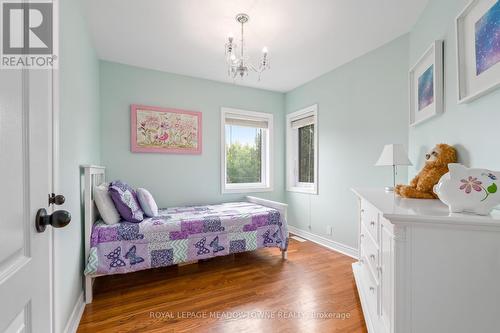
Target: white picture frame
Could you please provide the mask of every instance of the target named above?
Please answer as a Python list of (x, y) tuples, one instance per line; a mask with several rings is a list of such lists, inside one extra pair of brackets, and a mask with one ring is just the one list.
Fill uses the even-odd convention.
[[(487, 26), (480, 23), (493, 19), (498, 21), (498, 7), (500, 4), (499, 0), (472, 0), (456, 18), (456, 37), (458, 100), (458, 104), (468, 103), (485, 95), (500, 87), (500, 64), (498, 50), (485, 49), (481, 47), (489, 37)], [(476, 56), (479, 52), (483, 54), (480, 59)], [(492, 58), (497, 59), (496, 63), (491, 61)], [(487, 15), (492, 12), (497, 14), (493, 15)]]
[(443, 56), (443, 40), (436, 40), (430, 46), (416, 63), (409, 71), (409, 125), (414, 126), (435, 116), (443, 112), (443, 93), (444, 89)]

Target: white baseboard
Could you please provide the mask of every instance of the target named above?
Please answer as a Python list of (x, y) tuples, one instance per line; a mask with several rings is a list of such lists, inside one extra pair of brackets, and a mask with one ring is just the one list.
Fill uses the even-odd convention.
[(332, 240), (295, 227), (288, 225), (289, 232), (301, 237), (318, 244), (322, 246), (332, 250), (356, 259), (358, 259), (358, 251), (357, 249)]
[(82, 316), (85, 308), (84, 296), (83, 291), (78, 298), (76, 302), (72, 312), (69, 319), (63, 332), (66, 333), (76, 333), (77, 330)]

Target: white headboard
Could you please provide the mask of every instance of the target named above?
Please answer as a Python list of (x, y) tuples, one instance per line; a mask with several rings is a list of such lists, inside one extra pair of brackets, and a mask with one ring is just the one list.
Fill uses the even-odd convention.
[[(94, 202), (93, 191), (94, 187), (99, 185), (105, 181), (105, 167), (94, 165), (82, 165), (81, 167), (84, 172), (83, 197), (84, 205), (84, 244), (85, 248), (84, 265), (86, 265), (89, 256), (92, 227), (98, 216), (98, 211)], [(93, 279), (87, 277), (85, 278), (86, 304), (90, 303), (92, 300), (92, 285)]]

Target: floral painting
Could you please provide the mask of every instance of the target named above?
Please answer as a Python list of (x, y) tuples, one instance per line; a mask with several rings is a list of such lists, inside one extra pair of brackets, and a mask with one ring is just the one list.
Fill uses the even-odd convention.
[[(477, 192), (483, 192), (484, 190), (485, 195), (481, 202), (486, 200), (490, 195), (496, 193), (498, 189), (497, 185), (493, 182), (490, 186), (487, 187), (483, 186), (483, 182), (476, 177), (469, 176), (467, 179), (461, 179), (461, 185), (459, 188), (460, 190), (464, 190), (466, 194), (471, 194), (472, 190), (474, 190)], [(486, 176), (493, 181), (497, 180), (497, 178), (494, 174), (490, 173), (483, 173), (482, 176)]]
[(196, 154), (201, 153), (202, 145), (201, 132), (202, 128), (201, 121), (202, 117), (200, 112), (171, 109), (136, 105), (132, 105), (131, 112), (131, 148), (133, 152), (181, 153)]

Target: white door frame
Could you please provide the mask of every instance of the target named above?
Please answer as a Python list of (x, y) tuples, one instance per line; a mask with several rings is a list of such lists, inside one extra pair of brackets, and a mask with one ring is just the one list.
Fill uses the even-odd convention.
[[(60, 176), (59, 169), (59, 163), (60, 145), (59, 141), (60, 137), (59, 132), (59, 75), (60, 71), (52, 68), (52, 150), (52, 193), (60, 194), (59, 187), (59, 180)], [(50, 240), (51, 255), (50, 256), (50, 271), (51, 275), (50, 280), (51, 298), (50, 307), (52, 332), (55, 333), (56, 318), (55, 317), (55, 264), (55, 240), (54, 242), (55, 235), (54, 228), (51, 227), (49, 231), (51, 235)], [(59, 4), (57, 0), (53, 0), (54, 16), (59, 15), (59, 9), (58, 11)], [(58, 49), (55, 49), (55, 53), (59, 55)], [(51, 212), (57, 210), (52, 206)], [(56, 48), (57, 43), (55, 43), (54, 48)]]
[[(60, 125), (60, 70), (52, 68), (52, 73), (52, 157), (52, 192), (57, 194), (61, 193), (60, 188)], [(55, 304), (55, 257), (56, 253), (55, 248), (55, 231), (51, 226), (50, 231), (51, 235), (50, 240), (51, 253), (50, 258), (50, 269), (51, 275), (50, 280), (51, 298), (50, 307), (52, 332), (55, 332), (56, 327)], [(59, 0), (51, 0), (53, 4), (53, 17), (55, 17), (53, 29), (58, 32), (58, 33), (54, 39), (53, 49), (54, 54), (60, 56), (59, 48), (60, 36), (60, 30), (59, 26), (60, 18), (60, 10)], [(55, 211), (56, 209), (53, 204), (51, 210)], [(61, 63), (59, 60), (58, 62), (59, 66)]]

